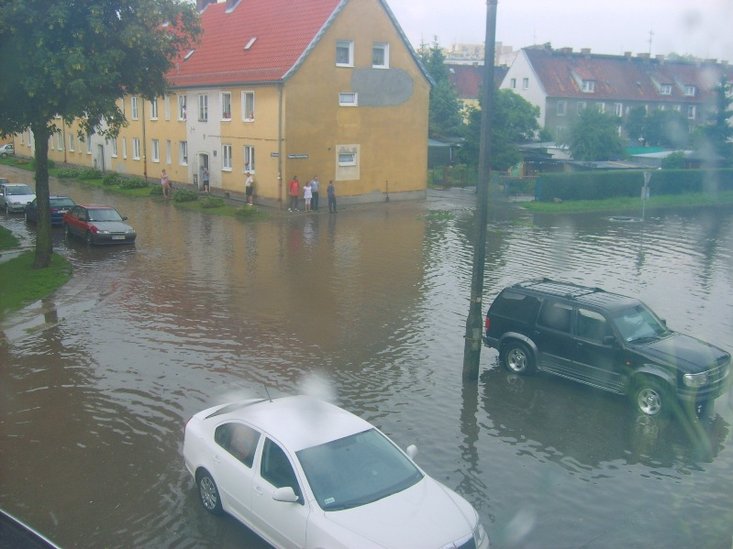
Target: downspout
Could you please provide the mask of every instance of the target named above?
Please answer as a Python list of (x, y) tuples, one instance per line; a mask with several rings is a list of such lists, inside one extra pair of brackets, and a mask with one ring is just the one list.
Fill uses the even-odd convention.
[(64, 122), (62, 122), (62, 132), (63, 144), (64, 160), (64, 164), (68, 163), (67, 162), (67, 149), (66, 132), (66, 128), (67, 124)]
[(141, 98), (142, 107), (141, 111), (142, 117), (142, 134), (143, 172), (143, 177), (147, 182), (147, 146), (146, 137), (145, 114), (145, 99)]
[(279, 208), (283, 209), (283, 186), (285, 183), (283, 176), (283, 161), (282, 157), (283, 147), (283, 110), (283, 97), (284, 85), (282, 81), (278, 85), (278, 128), (277, 147), (278, 163), (277, 174), (278, 198)]

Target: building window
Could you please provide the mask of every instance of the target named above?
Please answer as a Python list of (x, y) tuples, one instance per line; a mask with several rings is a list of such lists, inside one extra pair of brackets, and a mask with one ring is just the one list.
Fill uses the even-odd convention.
[(205, 93), (198, 96), (198, 105), (199, 109), (198, 116), (198, 122), (208, 122), (208, 97)]
[(152, 161), (155, 162), (159, 162), (160, 160), (160, 144), (158, 139), (152, 139)]
[(357, 155), (355, 151), (340, 151), (338, 154), (338, 166), (357, 166)]
[(353, 41), (337, 41), (336, 46), (336, 66), (353, 67), (354, 47)]
[(166, 121), (169, 121), (171, 117), (170, 102), (170, 98), (168, 95), (164, 95), (163, 98), (164, 112), (164, 116)]
[(529, 88), (529, 78), (523, 78), (522, 84), (522, 88), (525, 90), (528, 90)]
[(585, 110), (587, 106), (586, 102), (578, 102), (577, 105), (577, 113), (579, 114), (584, 110)]
[(682, 108), (682, 106), (678, 104), (673, 106), (673, 110), (676, 112), (681, 112)]
[[(120, 111), (124, 116), (125, 114), (125, 100), (126, 99), (122, 98), (120, 104)], [(58, 118), (60, 118), (59, 116)]]
[(88, 134), (86, 135), (87, 153), (90, 154), (92, 153), (92, 134)]
[(62, 133), (58, 132), (60, 133), (56, 133), (56, 149), (60, 151), (64, 151), (64, 144), (63, 137)]
[(126, 138), (122, 138), (122, 153), (123, 159), (127, 159), (127, 151)]
[(242, 111), (243, 121), (249, 122), (254, 121), (255, 115), (255, 95), (254, 91), (243, 91), (241, 95), (242, 107)]
[(389, 44), (383, 43), (377, 43), (373, 45), (372, 60), (372, 64), (373, 68), (389, 68)]
[(358, 106), (358, 96), (356, 92), (339, 92), (339, 106)]
[(132, 139), (133, 151), (133, 159), (135, 160), (139, 160), (141, 156), (141, 151), (140, 142), (139, 138), (134, 138)]
[(70, 133), (69, 136), (69, 151), (74, 152), (75, 150), (75, 137), (73, 133)]
[(244, 145), (244, 171), (248, 171), (254, 173), (256, 168), (255, 163), (255, 147), (250, 145)]
[(181, 165), (188, 165), (188, 150), (187, 141), (181, 141), (179, 145), (179, 160)]
[(223, 92), (221, 95), (222, 119), (225, 120), (231, 120), (231, 114), (232, 116), (231, 107), (231, 93), (227, 92)]
[(614, 112), (616, 116), (621, 117), (623, 116), (623, 104), (621, 103), (615, 103), (614, 108)]
[(582, 83), (582, 91), (585, 93), (593, 93), (595, 90), (595, 81), (593, 80), (583, 80)]
[(150, 103), (151, 103), (151, 120), (157, 120), (158, 118), (158, 101), (157, 96), (156, 98), (152, 99)]
[(232, 171), (232, 146), (227, 144), (222, 146), (222, 169), (226, 171)]
[(186, 111), (186, 107), (187, 99), (186, 95), (178, 95), (178, 120), (183, 121), (187, 119)]
[(566, 101), (558, 101), (556, 105), (556, 115), (559, 116), (565, 116), (566, 114), (567, 109), (567, 105)]
[(685, 87), (684, 94), (685, 96), (692, 97), (696, 96), (696, 87), (693, 85), (686, 85)]
[(166, 140), (166, 162), (169, 166), (172, 162), (172, 145), (171, 140)]
[(131, 99), (131, 116), (133, 120), (137, 120), (139, 118), (138, 107), (138, 99), (136, 96), (132, 96)]
[(696, 106), (694, 105), (688, 105), (687, 110), (687, 118), (691, 120), (697, 119), (696, 118)]
[(118, 157), (118, 140), (117, 138), (113, 138), (112, 140), (111, 138), (111, 147), (112, 149), (111, 156), (115, 158)]
[(606, 111), (606, 104), (603, 102), (601, 102), (597, 104), (597, 108), (600, 113), (605, 113)]
[(670, 84), (662, 84), (660, 88), (660, 94), (663, 95), (671, 95), (672, 93), (672, 85)]
[(515, 78), (511, 78), (510, 81), (510, 85), (511, 89), (516, 89), (517, 87), (517, 79)]

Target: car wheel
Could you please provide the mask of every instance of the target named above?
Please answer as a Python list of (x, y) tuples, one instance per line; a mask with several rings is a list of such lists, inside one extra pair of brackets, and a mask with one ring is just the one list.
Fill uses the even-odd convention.
[(88, 246), (93, 244), (93, 238), (91, 232), (88, 231), (85, 236), (85, 240)]
[(669, 410), (671, 397), (669, 392), (662, 383), (653, 379), (647, 378), (639, 381), (636, 385), (633, 394), (633, 401), (637, 411), (648, 416), (662, 416)]
[(518, 341), (510, 341), (502, 346), (502, 352), (501, 361), (507, 370), (519, 374), (532, 374), (535, 370), (535, 364), (534, 357), (527, 345)]
[(210, 474), (204, 470), (197, 476), (197, 483), (199, 491), (199, 497), (204, 508), (209, 512), (216, 515), (222, 514), (223, 510), (217, 486)]
[(71, 236), (71, 232), (68, 224), (64, 224), (64, 232), (65, 238), (69, 239)]

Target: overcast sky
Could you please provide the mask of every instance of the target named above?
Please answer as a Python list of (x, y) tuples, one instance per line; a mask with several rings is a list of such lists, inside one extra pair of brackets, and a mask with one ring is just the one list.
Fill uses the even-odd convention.
[[(593, 53), (620, 54), (626, 52), (660, 54), (678, 53), (733, 62), (733, 0), (617, 0), (610, 2), (594, 0), (498, 0), (496, 40), (517, 50), (530, 45), (550, 42), (554, 48), (571, 47), (576, 50), (588, 47)], [(483, 43), (485, 35), (486, 0), (386, 0), (410, 41), (417, 48), (421, 42), (431, 43), (436, 36), (441, 45), (448, 46), (454, 43)]]

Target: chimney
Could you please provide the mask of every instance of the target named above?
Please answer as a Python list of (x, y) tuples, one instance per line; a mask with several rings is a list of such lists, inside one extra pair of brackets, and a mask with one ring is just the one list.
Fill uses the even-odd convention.
[(590, 56), (591, 52), (591, 48), (582, 48), (581, 51), (582, 54), (586, 56)]

